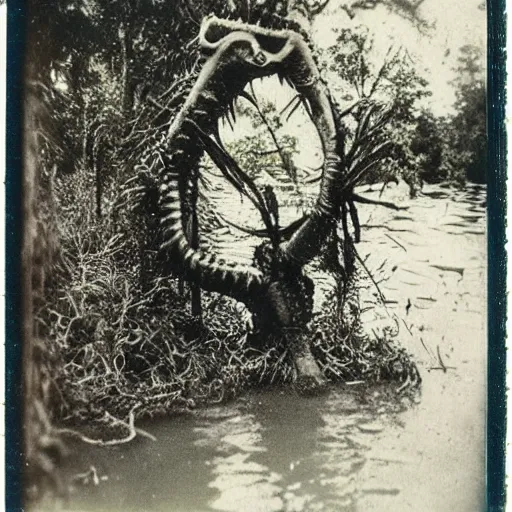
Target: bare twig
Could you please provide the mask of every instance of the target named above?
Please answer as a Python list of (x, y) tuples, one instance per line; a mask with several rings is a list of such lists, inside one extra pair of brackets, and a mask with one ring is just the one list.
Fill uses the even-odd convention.
[(364, 197), (357, 194), (352, 194), (351, 198), (354, 202), (358, 202), (364, 204), (369, 204), (373, 205), (386, 207), (397, 211), (408, 210), (408, 206), (398, 206), (393, 203), (385, 201), (376, 200)]
[(353, 249), (357, 260), (358, 260), (363, 267), (369, 277), (376, 288), (378, 293), (381, 300), (384, 305), (386, 300), (378, 284), (375, 280), (372, 274), (367, 267), (365, 263), (361, 257), (355, 247)]
[(389, 234), (385, 233), (385, 235), (401, 248), (406, 252), (407, 252), (407, 249), (405, 247), (392, 237)]
[(108, 440), (98, 439), (94, 439), (84, 435), (74, 429), (66, 428), (55, 429), (55, 433), (58, 435), (69, 435), (75, 437), (88, 444), (103, 446), (111, 446), (128, 443), (136, 437), (137, 433), (156, 442), (156, 438), (150, 434), (134, 426), (135, 416), (135, 410), (140, 407), (140, 404), (136, 404), (130, 411), (129, 416), (128, 423), (113, 417), (108, 412), (104, 416), (111, 418), (114, 424), (120, 424), (126, 426), (129, 430), (128, 435), (123, 438)]
[(440, 351), (439, 345), (437, 345), (437, 354), (440, 365), (444, 372), (446, 373), (447, 369), (447, 368), (444, 363), (441, 356)]

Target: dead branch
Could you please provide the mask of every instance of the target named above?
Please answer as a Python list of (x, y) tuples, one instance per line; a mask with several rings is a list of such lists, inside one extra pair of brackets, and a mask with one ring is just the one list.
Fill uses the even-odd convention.
[(91, 438), (73, 429), (65, 428), (55, 429), (55, 433), (58, 435), (69, 435), (75, 437), (88, 444), (100, 446), (111, 446), (128, 443), (136, 437), (137, 433), (156, 442), (156, 438), (147, 432), (141, 429), (135, 427), (134, 423), (135, 419), (135, 410), (139, 408), (141, 404), (137, 404), (130, 410), (128, 422), (115, 418), (108, 413), (104, 415), (113, 421), (113, 424), (121, 424), (129, 429), (128, 435), (122, 438), (114, 439), (110, 440), (96, 439)]
[(369, 204), (386, 207), (397, 211), (406, 210), (409, 208), (406, 206), (398, 206), (393, 203), (385, 201), (376, 200), (364, 197), (357, 194), (352, 194), (351, 198), (355, 202), (365, 204)]

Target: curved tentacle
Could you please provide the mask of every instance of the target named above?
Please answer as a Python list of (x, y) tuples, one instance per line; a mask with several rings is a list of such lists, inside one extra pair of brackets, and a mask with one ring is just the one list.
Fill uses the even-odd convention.
[[(321, 140), (324, 158), (319, 195), (315, 206), (308, 218), (294, 234), (289, 241), (283, 244), (282, 249), (285, 255), (300, 265), (304, 265), (317, 255), (323, 242), (334, 225), (339, 209), (342, 191), (341, 186), (344, 173), (340, 137), (340, 132), (337, 128), (329, 93), (327, 87), (321, 80), (312, 56), (306, 44), (299, 35), (297, 38), (299, 51), (292, 55), (296, 59), (302, 59), (302, 64), (294, 66), (302, 71), (302, 75), (291, 74), (292, 82), (301, 84), (296, 88), (309, 105), (309, 112), (312, 120), (316, 127)], [(305, 73), (306, 68), (310, 73)]]
[(161, 172), (160, 203), (162, 214), (161, 223), (163, 239), (161, 249), (167, 253), (170, 258), (178, 260), (187, 280), (193, 280), (206, 290), (215, 291), (243, 300), (265, 291), (267, 284), (261, 272), (252, 267), (238, 267), (215, 256), (192, 248), (187, 238), (184, 222), (184, 214), (181, 201), (187, 182), (191, 177), (191, 170), (198, 166), (203, 149), (197, 138), (195, 126), (201, 126), (206, 133), (214, 133), (217, 121), (222, 114), (230, 95), (234, 95), (244, 87), (246, 81), (239, 78), (231, 82), (231, 90), (227, 91), (219, 77), (224, 72), (230, 72), (229, 63), (233, 53), (233, 43), (240, 39), (232, 38), (221, 45), (214, 56), (207, 61), (179, 114), (170, 126), (167, 139), (168, 149)]

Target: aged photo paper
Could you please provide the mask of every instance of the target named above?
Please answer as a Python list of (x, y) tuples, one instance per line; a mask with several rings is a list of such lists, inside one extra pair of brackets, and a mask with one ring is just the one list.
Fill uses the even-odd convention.
[(33, 1), (27, 3), (24, 83), (21, 266), (23, 297), (23, 498), (26, 510), (311, 512), (318, 511), (477, 511), (486, 507), (487, 313), (488, 160), (487, 117), (487, 7), (482, 0), (126, 0), (58, 0), (49, 4)]

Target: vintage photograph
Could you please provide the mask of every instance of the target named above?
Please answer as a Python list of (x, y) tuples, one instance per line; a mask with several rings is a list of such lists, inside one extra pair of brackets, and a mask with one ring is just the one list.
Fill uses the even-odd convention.
[(472, 512), (484, 510), (486, 499), (487, 321), (487, 11), (483, 0), (56, 0), (50, 3), (31, 0), (27, 8), (24, 80), (23, 151), (23, 393), (24, 504), (28, 511), (244, 512)]

